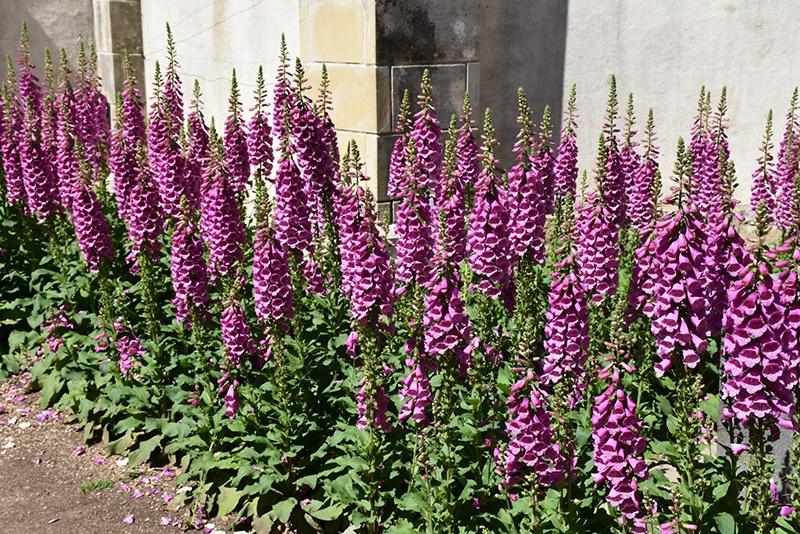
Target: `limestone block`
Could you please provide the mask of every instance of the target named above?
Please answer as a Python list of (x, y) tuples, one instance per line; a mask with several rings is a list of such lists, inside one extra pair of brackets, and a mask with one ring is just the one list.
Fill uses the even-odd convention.
[(121, 53), (127, 50), (130, 54), (141, 53), (142, 47), (142, 35), (140, 2), (136, 0), (94, 0), (95, 38), (98, 52), (110, 52)]
[[(333, 101), (331, 116), (337, 129), (365, 132), (376, 134), (391, 131), (391, 85), (389, 67), (381, 67), (350, 64), (327, 64)], [(306, 67), (308, 80), (316, 93), (321, 74), (322, 63), (308, 63)]]
[[(433, 95), (433, 101), (442, 128), (446, 129), (449, 123), (450, 115), (454, 113), (459, 117), (462, 108), (464, 93), (467, 87), (467, 68), (465, 64), (458, 65), (440, 65), (430, 66)], [(392, 67), (392, 102), (393, 118), (399, 113), (403, 90), (408, 88), (411, 93), (412, 101), (416, 102), (423, 70), (427, 67), (419, 66)], [(473, 98), (473, 107), (477, 107)]]
[(374, 31), (375, 12), (374, 1), (352, 0), (303, 0), (300, 8), (301, 54), (307, 60), (344, 63), (367, 63), (374, 55), (375, 44)]

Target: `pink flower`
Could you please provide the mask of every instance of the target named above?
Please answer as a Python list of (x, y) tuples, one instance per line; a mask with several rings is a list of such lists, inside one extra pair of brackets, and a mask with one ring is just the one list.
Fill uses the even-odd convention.
[(125, 524), (130, 525), (134, 523), (135, 521), (135, 519), (133, 515), (128, 515), (124, 517), (122, 521)]
[(245, 131), (238, 86), (235, 68), (232, 73), (231, 89), (229, 103), (228, 116), (225, 123), (224, 136), (224, 143), (225, 151), (224, 166), (227, 178), (234, 192), (240, 193), (248, 186), (250, 178), (250, 164), (247, 143), (247, 135)]
[(430, 71), (426, 68), (423, 72), (418, 103), (419, 111), (415, 114), (414, 127), (410, 135), (415, 139), (418, 152), (419, 163), (425, 176), (424, 183), (420, 185), (434, 191), (438, 188), (443, 156), (443, 147), (441, 141), (441, 129), (433, 102)]

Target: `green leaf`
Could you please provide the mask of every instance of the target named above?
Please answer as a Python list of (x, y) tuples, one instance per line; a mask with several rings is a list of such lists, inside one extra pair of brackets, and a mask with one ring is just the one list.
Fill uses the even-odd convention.
[(712, 491), (713, 496), (716, 502), (726, 496), (730, 487), (731, 483), (732, 482), (728, 481), (723, 484), (716, 486)]
[(277, 518), (279, 522), (285, 524), (288, 520), (293, 510), (297, 503), (296, 499), (292, 497), (278, 503), (273, 507), (273, 511), (277, 514)]
[(312, 511), (310, 510), (306, 510), (307, 513), (313, 517), (322, 521), (331, 521), (336, 519), (342, 515), (343, 509), (341, 506), (335, 504), (330, 506), (316, 510)]
[(132, 467), (148, 461), (153, 451), (159, 446), (162, 437), (161, 435), (157, 435), (141, 443), (137, 450), (130, 455), (130, 466)]
[(226, 487), (221, 488), (219, 496), (217, 500), (218, 510), (218, 516), (224, 516), (232, 512), (236, 507), (242, 495), (240, 491), (234, 488)]
[(720, 534), (736, 534), (736, 526), (735, 521), (732, 515), (726, 512), (721, 513), (716, 515), (714, 519)]

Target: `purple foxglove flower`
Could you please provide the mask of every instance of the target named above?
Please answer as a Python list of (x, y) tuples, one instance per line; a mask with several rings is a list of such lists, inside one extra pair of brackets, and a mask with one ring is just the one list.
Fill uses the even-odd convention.
[(272, 128), (273, 136), (277, 139), (283, 139), (288, 135), (288, 131), (282, 111), (286, 107), (291, 110), (294, 105), (295, 94), (292, 90), (288, 71), (289, 67), (288, 50), (286, 44), (285, 37), (282, 33), (281, 38), (279, 60), (273, 92), (273, 107)]
[(646, 439), (642, 434), (642, 423), (636, 413), (636, 404), (625, 392), (616, 380), (600, 395), (596, 397), (592, 413), (592, 439), (594, 451), (593, 455), (596, 471), (594, 478), (596, 485), (606, 483), (608, 488), (606, 499), (611, 506), (618, 509), (626, 521), (634, 521), (642, 519), (641, 493), (638, 488), (638, 481), (645, 480), (648, 475), (648, 467), (643, 458), (647, 444)]
[(220, 322), (223, 342), (226, 352), (229, 368), (238, 368), (243, 359), (253, 355), (255, 351), (254, 343), (250, 332), (250, 328), (246, 320), (241, 304), (236, 300), (231, 300), (226, 305), (221, 314)]
[(2, 125), (0, 139), (0, 155), (2, 155), (3, 172), (6, 186), (6, 200), (10, 205), (21, 204), (26, 201), (24, 184), (20, 160), (19, 139), (18, 133), (22, 128), (23, 118), (8, 82), (2, 86)]
[(235, 68), (232, 73), (231, 91), (229, 101), (228, 116), (225, 123), (224, 136), (225, 158), (224, 162), (227, 178), (231, 184), (234, 192), (239, 193), (245, 190), (250, 180), (250, 164), (247, 143), (247, 139), (241, 105), (240, 97)]
[(574, 393), (570, 397), (570, 404), (575, 405), (581, 398), (586, 385), (586, 371), (585, 367), (589, 342), (589, 328), (588, 305), (582, 282), (579, 278), (577, 260), (574, 254), (570, 253), (556, 265), (553, 275), (548, 296), (549, 308), (546, 314), (544, 347), (546, 354), (542, 370), (542, 382), (551, 387), (565, 379), (572, 381)]
[(461, 294), (462, 282), (458, 265), (442, 254), (436, 257), (434, 274), (428, 284), (422, 320), (422, 325), (424, 332), (424, 351), (439, 363), (445, 358), (454, 358), (460, 373), (464, 376), (471, 366), (471, 326), (464, 301)]
[(651, 108), (648, 115), (646, 130), (646, 140), (644, 153), (635, 169), (631, 170), (630, 186), (628, 194), (627, 214), (633, 227), (638, 230), (640, 236), (648, 232), (654, 223), (657, 194), (654, 190), (658, 168), (658, 148), (655, 144), (655, 138), (653, 112)]
[(775, 173), (775, 200), (774, 217), (779, 227), (785, 230), (793, 227), (800, 217), (797, 212), (796, 206), (800, 204), (795, 187), (795, 177), (798, 167), (798, 150), (800, 150), (800, 125), (797, 112), (798, 102), (798, 91), (795, 87), (787, 115), (786, 124), (777, 159), (777, 167)]
[(79, 247), (86, 265), (90, 272), (98, 272), (104, 262), (113, 259), (114, 255), (109, 227), (100, 203), (90, 184), (91, 169), (83, 159), (82, 148), (79, 141), (76, 145), (81, 176), (76, 188), (72, 202), (72, 221), (75, 231)]
[(390, 158), (387, 193), (390, 198), (399, 198), (406, 189), (404, 182), (408, 175), (406, 167), (407, 167), (406, 158), (412, 126), (411, 120), (410, 103), (410, 92), (405, 88), (403, 95), (395, 129), (400, 136), (394, 143)]
[(284, 146), (278, 165), (275, 177), (275, 190), (276, 208), (274, 218), (276, 233), (279, 240), (287, 252), (301, 254), (310, 249), (312, 240), (311, 225), (308, 200), (304, 186), (303, 179), (294, 156), (288, 146)]
[(477, 289), (491, 298), (496, 299), (506, 294), (510, 286), (511, 262), (508, 252), (511, 244), (509, 238), (510, 216), (507, 198), (507, 192), (503, 185), (503, 172), (494, 154), (496, 142), (491, 119), (491, 111), (487, 109), (484, 129), (483, 168), (474, 188), (474, 198), (468, 228), (469, 265), (475, 274)]
[(261, 176), (268, 179), (271, 175), (273, 160), (272, 138), (266, 107), (266, 92), (263, 71), (263, 67), (259, 66), (255, 95), (255, 104), (248, 129), (247, 143), (249, 159), (251, 166), (260, 172)]
[(138, 156), (138, 144), (146, 142), (143, 109), (140, 92), (137, 86), (135, 74), (129, 58), (126, 54), (123, 59), (125, 74), (121, 113), (118, 117), (115, 135), (112, 138), (109, 165), (114, 177), (114, 188), (120, 216), (124, 221), (128, 222), (128, 194), (138, 179), (142, 166)]
[(613, 222), (619, 227), (623, 225), (626, 217), (626, 203), (625, 177), (622, 165), (618, 136), (619, 131), (616, 125), (616, 119), (618, 115), (618, 103), (617, 99), (616, 78), (612, 75), (610, 85), (606, 116), (603, 128), (602, 139), (604, 143), (606, 168), (603, 174), (603, 179), (599, 186), (600, 195), (613, 215)]
[(110, 128), (107, 119), (108, 105), (100, 87), (96, 71), (96, 58), (92, 44), (90, 55), (87, 59), (84, 41), (80, 38), (78, 49), (78, 61), (79, 65), (75, 98), (75, 125), (77, 134), (81, 141), (86, 158), (92, 169), (96, 179), (100, 177), (101, 167), (105, 158)]
[(360, 429), (364, 429), (371, 427), (388, 433), (391, 429), (391, 425), (387, 419), (387, 415), (389, 400), (382, 386), (374, 387), (373, 396), (375, 406), (369, 406), (369, 395), (367, 389), (367, 382), (365, 378), (362, 378), (357, 395), (357, 408), (358, 420), (356, 426)]
[(558, 197), (564, 197), (568, 195), (576, 196), (576, 190), (578, 171), (577, 159), (578, 159), (576, 111), (576, 88), (573, 84), (569, 97), (567, 111), (564, 120), (564, 126), (561, 132), (561, 139), (554, 165), (554, 194)]
[[(128, 235), (132, 244), (130, 253), (127, 258), (135, 272), (138, 268), (138, 258), (140, 254), (145, 254), (153, 260), (157, 260), (161, 249), (159, 238), (163, 232), (163, 220), (158, 207), (158, 192), (150, 174), (150, 169), (145, 165), (140, 165), (140, 175), (128, 193), (127, 209), (128, 213)], [(145, 161), (144, 146), (139, 144), (140, 152), (139, 161)]]
[(193, 107), (187, 118), (187, 129), (188, 145), (186, 149), (186, 169), (184, 183), (184, 189), (188, 203), (194, 210), (200, 206), (200, 201), (203, 178), (209, 159), (209, 135), (201, 108), (201, 95), (199, 81), (195, 80), (193, 98)]
[(544, 263), (544, 241), (546, 213), (549, 195), (547, 182), (552, 174), (552, 161), (549, 144), (550, 117), (549, 107), (545, 107), (545, 115), (542, 122), (541, 142), (537, 143), (531, 113), (524, 91), (520, 88), (518, 92), (520, 129), (514, 148), (516, 163), (508, 173), (508, 191), (510, 218), (510, 238), (516, 263), (526, 258), (538, 264)]
[(432, 218), (430, 201), (426, 193), (427, 176), (418, 158), (416, 143), (413, 137), (409, 141), (408, 151), (406, 155), (406, 169), (407, 175), (404, 180), (404, 189), (401, 193), (402, 199), (396, 211), (396, 224), (395, 231), (398, 237), (396, 244), (396, 286), (399, 294), (404, 293), (406, 289), (413, 285), (424, 285), (430, 276), (430, 264), (433, 253)]
[(177, 55), (174, 38), (168, 22), (166, 26), (167, 42), (167, 49), (168, 61), (165, 76), (162, 96), (164, 101), (167, 114), (170, 133), (173, 137), (179, 136), (184, 123), (183, 96), (182, 87), (182, 83), (178, 73), (178, 68)]
[(427, 410), (432, 405), (433, 397), (430, 388), (430, 382), (421, 364), (411, 357), (406, 360), (406, 364), (411, 368), (411, 372), (402, 380), (402, 385), (399, 393), (404, 402), (401, 408), (399, 418), (402, 423), (409, 419), (413, 420), (418, 426), (426, 426), (429, 420)]
[(185, 163), (177, 138), (173, 137), (170, 131), (170, 118), (166, 102), (161, 95), (162, 80), (160, 72), (160, 68), (157, 63), (155, 75), (155, 92), (151, 108), (148, 141), (149, 166), (158, 188), (162, 211), (171, 218), (178, 218), (181, 213), (181, 199), (185, 194), (184, 185)]
[(39, 117), (35, 116), (35, 112), (32, 101), (29, 100), (26, 108), (25, 119), (19, 132), (19, 156), (23, 182), (29, 210), (40, 220), (44, 220), (59, 210), (57, 178), (45, 158), (46, 154), (42, 150), (42, 136)]
[(772, 161), (772, 144), (771, 140), (772, 134), (772, 111), (770, 110), (767, 117), (767, 121), (765, 131), (758, 161), (758, 165), (752, 176), (753, 180), (751, 199), (751, 210), (755, 214), (758, 208), (759, 204), (764, 203), (770, 215), (774, 212), (775, 206), (775, 171)]
[(223, 397), (225, 409), (225, 416), (232, 419), (235, 418), (239, 408), (239, 401), (236, 392), (239, 385), (239, 381), (234, 379), (230, 382), (225, 390), (224, 397)]
[(630, 198), (635, 176), (642, 162), (642, 158), (638, 153), (636, 149), (638, 145), (635, 139), (636, 132), (633, 94), (629, 92), (625, 129), (623, 134), (622, 147), (618, 150), (619, 158), (619, 170), (622, 176), (623, 190), (623, 196), (626, 208), (626, 215), (630, 217), (629, 211), (631, 202)]
[(419, 163), (426, 175), (427, 179), (424, 186), (435, 191), (438, 186), (443, 158), (443, 147), (440, 139), (442, 133), (433, 103), (430, 71), (426, 68), (423, 72), (418, 103), (419, 111), (415, 114), (414, 127), (411, 134), (417, 144)]
[(293, 316), (292, 291), (288, 256), (275, 235), (275, 231), (266, 225), (258, 230), (254, 246), (253, 257), (253, 284), (256, 315), (260, 321), (269, 323), (285, 321)]
[(598, 305), (602, 304), (615, 295), (618, 281), (618, 236), (613, 213), (609, 207), (595, 194), (590, 194), (585, 203), (577, 208), (577, 219), (576, 223), (577, 235), (577, 251), (579, 266), (579, 276), (585, 292), (588, 299)]
[(480, 159), (478, 143), (475, 137), (472, 118), (472, 110), (469, 93), (465, 93), (458, 139), (456, 146), (457, 169), (456, 174), (461, 185), (467, 192), (468, 197), (478, 180), (480, 173)]
[(451, 118), (450, 135), (445, 147), (445, 165), (442, 184), (439, 189), (436, 204), (441, 215), (437, 221), (437, 233), (438, 239), (435, 244), (436, 254), (442, 254), (454, 264), (459, 264), (466, 258), (467, 236), (466, 223), (467, 219), (466, 200), (466, 187), (458, 175), (457, 160), (455, 150), (458, 133), (455, 115)]
[[(723, 350), (726, 358), (723, 365), (722, 398), (727, 401), (732, 417), (745, 427), (762, 422), (768, 429), (778, 426), (795, 430), (796, 420), (793, 393), (797, 385), (798, 344), (797, 311), (785, 306), (782, 301), (783, 292), (780, 278), (773, 277), (771, 266), (764, 258), (763, 250), (766, 223), (757, 219), (758, 247), (763, 251), (758, 251), (749, 263), (741, 265), (728, 291), (729, 304), (724, 313), (723, 324)], [(771, 431), (772, 439), (777, 439), (779, 433)], [(761, 218), (765, 218), (766, 211), (763, 205)]]
[(189, 217), (184, 216), (177, 219), (175, 228), (172, 235), (170, 268), (173, 287), (175, 294), (173, 302), (176, 307), (176, 318), (185, 325), (190, 315), (190, 307), (194, 306), (201, 317), (205, 314), (207, 305), (209, 301), (208, 284), (208, 276), (203, 254), (203, 246), (196, 227)]
[(41, 112), (42, 96), (39, 81), (34, 72), (35, 66), (30, 62), (29, 39), (27, 25), (23, 22), (21, 29), (19, 48), (19, 54), (17, 59), (17, 63), (19, 67), (18, 80), (18, 90), (19, 100), (23, 107), (31, 106), (33, 110), (33, 114), (38, 121)]
[(201, 201), (201, 233), (209, 251), (209, 271), (212, 281), (235, 273), (237, 265), (243, 256), (243, 249), (246, 239), (244, 224), (242, 221), (238, 202), (232, 186), (224, 173), (222, 161), (222, 151), (219, 140), (212, 128), (212, 159), (207, 167)]
[(120, 373), (126, 377), (138, 360), (148, 353), (138, 338), (132, 333), (121, 333), (116, 340), (116, 348), (119, 354), (119, 365)]
[(510, 488), (522, 481), (525, 477), (531, 474), (540, 488), (544, 489), (555, 486), (562, 482), (567, 476), (566, 468), (560, 447), (554, 438), (550, 415), (546, 407), (544, 397), (533, 380), (533, 374), (529, 373), (513, 385), (506, 403), (510, 417), (505, 425), (508, 438), (508, 444), (499, 462), (502, 473), (504, 486)]

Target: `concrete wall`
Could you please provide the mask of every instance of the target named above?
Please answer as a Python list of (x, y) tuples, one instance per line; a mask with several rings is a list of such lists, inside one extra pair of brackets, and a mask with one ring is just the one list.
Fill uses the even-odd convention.
[(217, 0), (210, 1), (190, 0), (141, 0), (143, 44), (148, 95), (152, 94), (153, 68), (157, 60), (164, 66), (166, 59), (166, 37), (165, 24), (169, 22), (175, 38), (180, 70), (186, 102), (190, 101), (194, 79), (200, 79), (207, 116), (214, 116), (219, 125), (226, 115), (230, 88), (231, 70), (235, 68), (243, 97), (245, 110), (249, 111), (252, 104), (258, 66), (263, 65), (268, 84), (273, 85), (278, 56), (281, 32), (285, 34), (290, 56), (299, 55), (299, 23), (298, 2), (294, 0)]
[(0, 69), (0, 81), (6, 80), (5, 56), (9, 55), (15, 60), (17, 59), (21, 23), (27, 22), (30, 39), (32, 61), (38, 68), (37, 73), (41, 78), (44, 61), (44, 49), (49, 48), (57, 66), (60, 48), (66, 48), (73, 63), (77, 55), (77, 43), (80, 35), (90, 43), (93, 39), (93, 19), (92, 0), (3, 0), (0, 4), (0, 55), (3, 63)]
[(737, 196), (747, 197), (767, 112), (774, 108), (778, 122), (775, 129), (779, 134), (783, 129), (783, 119), (793, 87), (798, 84), (797, 58), (800, 54), (800, 34), (796, 30), (796, 22), (800, 16), (800, 4), (791, 0), (777, 0), (769, 2), (744, 2), (729, 0), (673, 0), (666, 2), (660, 0), (616, 1), (570, 0), (568, 10), (564, 85), (577, 83), (578, 96), (580, 164), (582, 168), (592, 168), (597, 136), (602, 123), (610, 73), (616, 73), (622, 102), (634, 91), (638, 119), (642, 122), (650, 106), (654, 109), (657, 131), (663, 154), (661, 161), (662, 172), (671, 172), (677, 136), (687, 136), (694, 116), (699, 89), (704, 83), (712, 92), (712, 99), (717, 100), (723, 85), (728, 87), (731, 150), (740, 184)]

